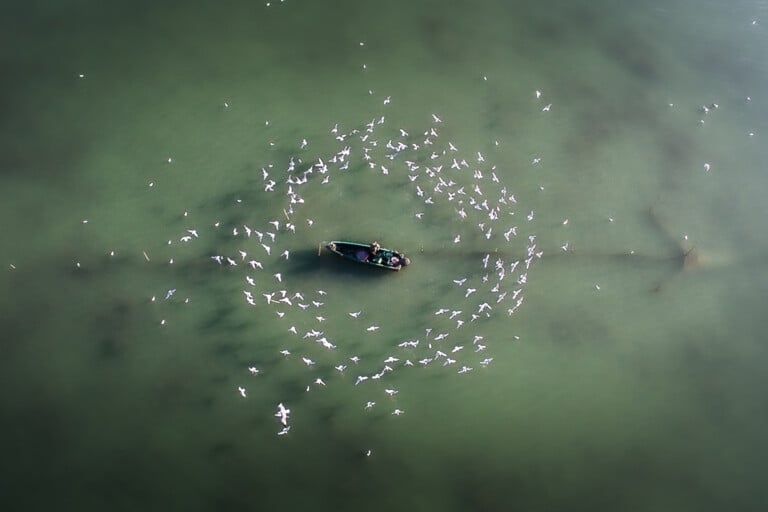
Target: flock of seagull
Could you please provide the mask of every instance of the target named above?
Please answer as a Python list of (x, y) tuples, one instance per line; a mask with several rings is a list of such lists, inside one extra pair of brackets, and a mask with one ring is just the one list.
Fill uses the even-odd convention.
[[(284, 326), (285, 337), (277, 351), (283, 358), (307, 369), (306, 391), (323, 388), (332, 380), (346, 381), (352, 386), (369, 387), (372, 396), (361, 404), (363, 411), (389, 406), (389, 415), (400, 416), (407, 411), (396, 401), (401, 391), (390, 383), (394, 374), (414, 368), (436, 367), (462, 376), (491, 364), (494, 359), (486, 351), (491, 341), (481, 333), (483, 322), (496, 315), (512, 316), (522, 305), (530, 267), (543, 254), (536, 245), (536, 235), (520, 235), (534, 219), (534, 211), (516, 215), (516, 196), (502, 183), (501, 172), (478, 151), (468, 159), (453, 142), (442, 143), (440, 133), (443, 121), (438, 114), (433, 114), (425, 129), (413, 132), (404, 129), (388, 130), (384, 114), (346, 132), (336, 123), (329, 132), (339, 147), (333, 154), (306, 161), (298, 155), (308, 155), (310, 143), (302, 138), (294, 155), (282, 167), (270, 163), (259, 170), (264, 192), (281, 204), (282, 217), (229, 227), (217, 222), (211, 229), (230, 233), (239, 249), (209, 255), (210, 261), (242, 279), (242, 296), (246, 305), (261, 314), (273, 314)], [(488, 246), (506, 245), (516, 250), (520, 259), (506, 260), (491, 250), (477, 258), (474, 271), (452, 278), (453, 294), (441, 295), (439, 307), (424, 317), (423, 330), (406, 339), (378, 339), (377, 343), (388, 344), (392, 351), (379, 361), (364, 361), (364, 357), (344, 350), (351, 336), (375, 334), (382, 326), (365, 323), (365, 309), (350, 311), (342, 318), (329, 318), (324, 312), (330, 294), (324, 290), (302, 290), (283, 265), (292, 256), (281, 242), (303, 230), (312, 230), (316, 220), (298, 215), (305, 203), (302, 193), (310, 187), (328, 186), (342, 173), (359, 173), (358, 179), (400, 180), (414, 205), (413, 222), (427, 222), (433, 210), (439, 206), (453, 215), (448, 242), (458, 245), (467, 240), (485, 240)], [(290, 433), (290, 410), (284, 402), (276, 404), (277, 434), (282, 436)], [(189, 227), (168, 243), (194, 244), (203, 234), (201, 229)], [(270, 372), (249, 364), (246, 372), (257, 379)], [(236, 390), (244, 400), (253, 384), (240, 384)], [(327, 358), (325, 351), (337, 360), (331, 367), (317, 361)], [(166, 291), (165, 300), (173, 299), (176, 289)], [(357, 327), (346, 328), (350, 321)]]

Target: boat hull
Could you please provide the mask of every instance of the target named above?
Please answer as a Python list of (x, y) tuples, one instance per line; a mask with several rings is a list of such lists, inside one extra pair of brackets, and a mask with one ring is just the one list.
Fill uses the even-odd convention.
[(347, 260), (366, 265), (389, 270), (399, 271), (410, 262), (405, 255), (397, 251), (380, 247), (374, 254), (372, 244), (342, 241), (332, 241), (325, 244), (326, 249), (335, 254)]

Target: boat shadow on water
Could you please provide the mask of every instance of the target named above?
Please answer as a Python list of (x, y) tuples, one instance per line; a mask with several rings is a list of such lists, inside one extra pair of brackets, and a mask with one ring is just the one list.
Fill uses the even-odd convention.
[(323, 248), (319, 253), (317, 249), (312, 249), (292, 251), (290, 260), (285, 263), (285, 271), (293, 276), (309, 275), (318, 272), (322, 272), (343, 279), (368, 279), (375, 280), (390, 277), (399, 273), (387, 269), (361, 265), (343, 259)]

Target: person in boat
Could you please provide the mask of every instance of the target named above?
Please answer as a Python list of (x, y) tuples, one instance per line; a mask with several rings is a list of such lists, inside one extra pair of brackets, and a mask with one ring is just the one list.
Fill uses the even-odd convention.
[(386, 264), (384, 256), (381, 250), (380, 244), (376, 241), (374, 241), (370, 244), (368, 261), (378, 264), (382, 264), (382, 263)]
[(399, 266), (406, 266), (410, 264), (410, 259), (402, 253), (397, 251), (393, 251), (392, 255), (389, 261), (390, 266), (396, 267)]

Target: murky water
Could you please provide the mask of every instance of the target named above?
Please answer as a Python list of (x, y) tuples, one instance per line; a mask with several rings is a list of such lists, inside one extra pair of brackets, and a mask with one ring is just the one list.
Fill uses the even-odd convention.
[[(483, 510), (761, 510), (766, 449), (764, 307), (766, 119), (765, 6), (762, 2), (547, 2), (533, 7), (517, 1), (447, 6), (444, 2), (290, 2), (105, 6), (91, 2), (7, 7), (3, 21), (2, 214), (2, 387), (4, 449), (0, 493), (6, 510), (104, 510), (356, 509)], [(413, 264), (398, 273), (348, 265), (317, 246), (332, 239), (371, 241), (407, 252)], [(285, 427), (275, 415), (280, 402), (290, 410)]]

